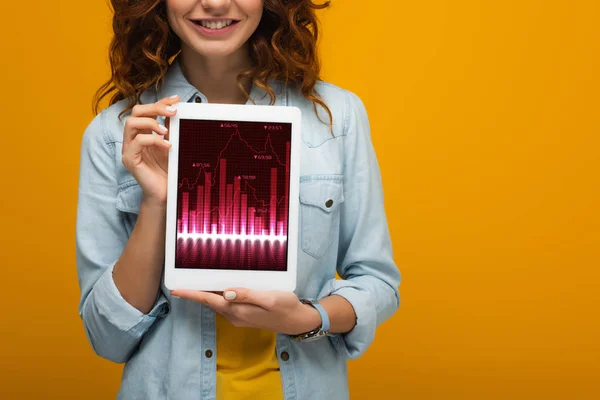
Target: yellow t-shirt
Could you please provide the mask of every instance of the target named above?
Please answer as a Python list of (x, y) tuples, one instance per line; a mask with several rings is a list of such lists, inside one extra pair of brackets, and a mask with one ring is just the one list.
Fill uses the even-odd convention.
[(259, 329), (234, 327), (227, 319), (217, 313), (216, 318), (217, 350), (217, 365), (216, 400), (284, 400), (278, 360), (276, 352), (276, 337), (274, 332)]

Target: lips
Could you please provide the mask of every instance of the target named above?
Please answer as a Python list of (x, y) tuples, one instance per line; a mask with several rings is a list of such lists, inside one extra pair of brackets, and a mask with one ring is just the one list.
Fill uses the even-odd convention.
[(230, 19), (221, 19), (217, 20), (211, 19), (201, 19), (199, 20), (192, 20), (193, 23), (206, 29), (213, 30), (218, 30), (226, 28), (239, 22), (238, 20)]

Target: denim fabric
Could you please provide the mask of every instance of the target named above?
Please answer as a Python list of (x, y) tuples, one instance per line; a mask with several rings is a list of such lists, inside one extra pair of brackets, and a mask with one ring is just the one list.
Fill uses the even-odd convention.
[[(380, 171), (370, 137), (369, 121), (363, 103), (355, 94), (321, 81), (316, 88), (333, 113), (333, 136), (330, 131), (328, 115), (319, 107), (320, 121), (312, 105), (295, 89), (272, 81), (277, 96), (276, 105), (299, 107), (302, 112), (302, 132), (298, 269), (296, 294), (301, 298), (322, 298), (333, 294), (342, 296), (351, 303), (357, 316), (357, 324), (350, 333), (333, 335), (309, 342), (297, 342), (278, 332), (276, 342), (285, 400), (345, 399), (349, 398), (346, 361), (362, 355), (374, 339), (376, 327), (390, 317), (399, 306), (400, 273), (394, 262), (384, 207)], [(119, 363), (126, 363), (118, 399), (215, 399), (216, 379), (216, 336), (214, 311), (200, 304), (172, 297), (163, 285), (152, 310), (146, 316), (124, 300), (113, 281), (112, 270), (136, 224), (142, 193), (140, 186), (122, 164), (121, 155), (125, 114), (120, 121), (119, 116), (126, 103), (122, 101), (102, 111), (88, 126), (82, 139), (76, 237), (76, 257), (81, 295), (79, 310), (91, 345), (98, 355)], [(177, 60), (170, 66), (163, 89), (145, 91), (141, 103), (151, 103), (177, 93), (183, 101), (208, 100), (184, 78)], [(257, 104), (268, 104), (269, 98), (255, 86), (250, 94)], [(204, 354), (209, 348), (215, 355), (210, 358)], [(342, 279), (336, 279), (336, 270)]]

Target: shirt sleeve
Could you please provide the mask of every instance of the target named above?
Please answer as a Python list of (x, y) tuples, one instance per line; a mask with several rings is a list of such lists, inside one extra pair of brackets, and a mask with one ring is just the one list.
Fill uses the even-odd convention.
[(364, 104), (354, 93), (347, 92), (347, 108), (345, 124), (346, 135), (344, 177), (344, 202), (340, 205), (341, 221), (337, 271), (342, 280), (334, 279), (327, 282), (318, 297), (337, 295), (344, 297), (353, 306), (357, 319), (354, 327), (349, 333), (334, 335), (330, 338), (338, 351), (347, 359), (354, 359), (363, 354), (374, 339), (376, 327), (392, 316), (399, 306), (400, 300), (398, 287), (400, 283), (400, 273), (394, 261), (389, 231), (385, 212), (381, 177), (378, 163), (370, 136), (370, 126)]
[(117, 189), (114, 142), (109, 141), (103, 124), (104, 114), (100, 113), (90, 124), (84, 133), (81, 146), (76, 231), (76, 262), (81, 295), (79, 305), (79, 313), (83, 321), (87, 336), (95, 352), (102, 357), (119, 363), (126, 362), (135, 350), (144, 334), (156, 320), (168, 312), (168, 302), (161, 292), (157, 297), (156, 303), (148, 314), (144, 314), (127, 302), (121, 295), (113, 280), (112, 271), (126, 244), (128, 236), (121, 212), (116, 207)]

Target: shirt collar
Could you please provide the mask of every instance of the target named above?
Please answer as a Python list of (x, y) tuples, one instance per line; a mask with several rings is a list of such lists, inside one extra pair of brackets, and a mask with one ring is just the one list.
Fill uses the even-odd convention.
[[(168, 97), (175, 95), (179, 95), (182, 102), (193, 102), (196, 98), (200, 98), (204, 104), (208, 101), (206, 96), (200, 92), (190, 83), (187, 80), (183, 74), (179, 62), (179, 57), (176, 57), (169, 67), (165, 77), (163, 87), (155, 93), (156, 97), (156, 101), (161, 98)], [(275, 105), (287, 105), (287, 99), (285, 85), (279, 81), (275, 80), (268, 80), (269, 84), (276, 94)], [(250, 98), (254, 100), (254, 104), (258, 105), (269, 105), (270, 99), (267, 92), (253, 84), (250, 93)], [(250, 100), (245, 104), (253, 104)]]

